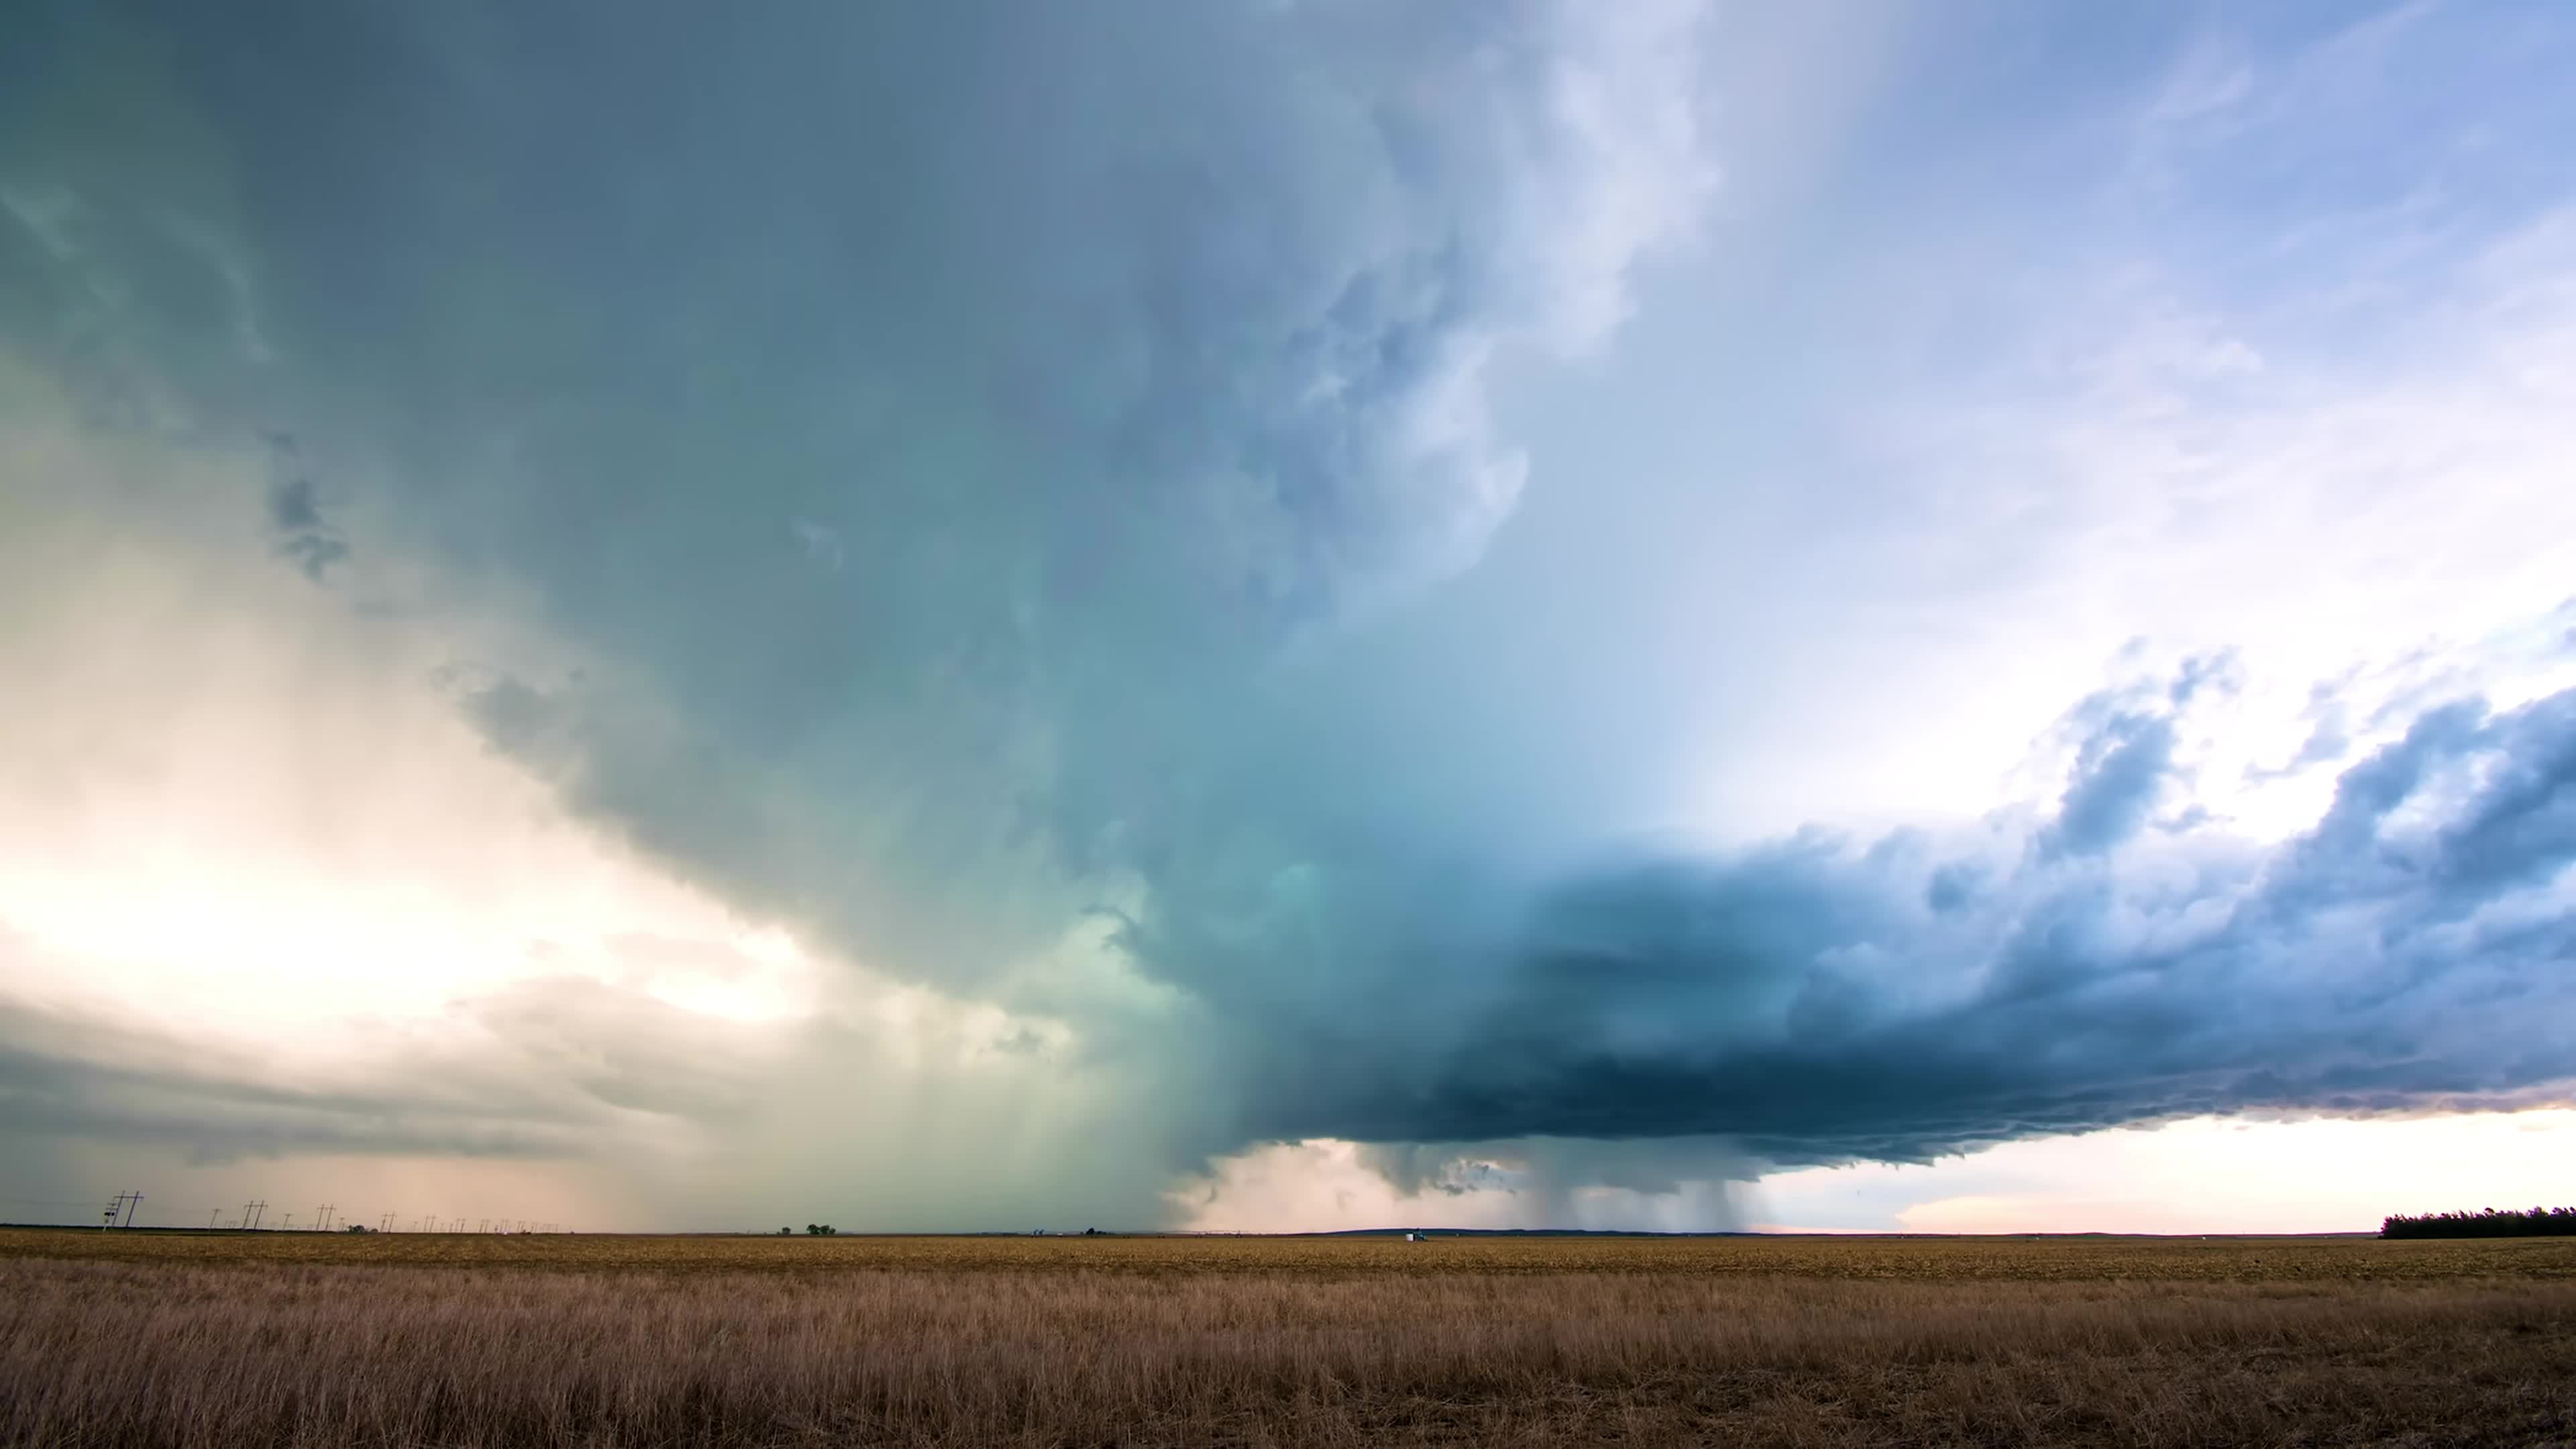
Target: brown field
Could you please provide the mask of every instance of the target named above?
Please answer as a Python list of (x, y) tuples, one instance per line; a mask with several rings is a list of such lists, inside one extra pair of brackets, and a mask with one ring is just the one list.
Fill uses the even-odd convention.
[(0, 1231), (0, 1446), (505, 1446), (1625, 1444), (2576, 1444), (2576, 1240), (1814, 1238), (1685, 1239), (841, 1238), (210, 1235)]

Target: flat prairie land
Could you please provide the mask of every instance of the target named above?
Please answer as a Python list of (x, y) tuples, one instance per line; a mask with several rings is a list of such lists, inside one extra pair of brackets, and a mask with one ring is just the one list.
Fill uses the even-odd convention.
[(2576, 1239), (2382, 1241), (2363, 1238), (1639, 1238), (739, 1237), (226, 1234), (0, 1231), (0, 1446), (586, 1446), (1623, 1444), (2576, 1445)]
[(2576, 1238), (2382, 1240), (2374, 1237), (1870, 1236), (1456, 1236), (1406, 1244), (1399, 1235), (807, 1236), (219, 1232), (62, 1229), (0, 1229), (0, 1260), (29, 1257), (147, 1263), (373, 1265), (548, 1270), (766, 1273), (862, 1270), (1165, 1276), (1383, 1277), (1389, 1275), (1623, 1275), (1937, 1281), (2120, 1281), (2279, 1283), (2321, 1280), (2432, 1282), (2487, 1278), (2576, 1279)]

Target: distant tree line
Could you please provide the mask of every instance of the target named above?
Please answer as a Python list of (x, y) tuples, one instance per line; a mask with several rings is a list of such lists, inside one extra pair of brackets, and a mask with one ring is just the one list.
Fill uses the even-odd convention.
[(2458, 1211), (2417, 1215), (2390, 1215), (2383, 1221), (2382, 1238), (2466, 1238), (2576, 1235), (2576, 1207), (2534, 1208), (2522, 1211), (2488, 1208), (2476, 1212)]

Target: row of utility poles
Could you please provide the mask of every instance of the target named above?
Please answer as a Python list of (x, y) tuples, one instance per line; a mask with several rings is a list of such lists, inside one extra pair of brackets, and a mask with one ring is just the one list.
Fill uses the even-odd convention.
[[(469, 1231), (467, 1218), (424, 1217), (412, 1220), (408, 1228), (398, 1228), (396, 1212), (385, 1212), (371, 1232), (407, 1231), (437, 1233), (461, 1233)], [(471, 1231), (479, 1233), (549, 1233), (566, 1231), (561, 1223), (501, 1218), (472, 1219)], [(131, 1227), (134, 1211), (145, 1195), (132, 1190), (117, 1193), (102, 1215), (102, 1230)], [(263, 1231), (268, 1204), (262, 1199), (245, 1203), (228, 1227), (238, 1231)], [(334, 1204), (321, 1204), (309, 1221), (306, 1231), (347, 1230), (350, 1226)], [(210, 1209), (207, 1231), (223, 1228), (225, 1209), (218, 1207)], [(295, 1231), (295, 1214), (287, 1213), (277, 1231)]]

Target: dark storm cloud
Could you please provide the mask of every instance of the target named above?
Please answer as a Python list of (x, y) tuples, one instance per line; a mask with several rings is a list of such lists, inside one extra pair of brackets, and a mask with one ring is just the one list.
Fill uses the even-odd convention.
[[(2309, 833), (2264, 851), (2193, 831), (2105, 860), (2032, 849), (1971, 895), (1935, 841), (1900, 834), (1865, 846), (1816, 838), (1725, 859), (1624, 865), (1546, 891), (1519, 932), (1493, 947), (1482, 988), (1444, 982), (1435, 1017), (1387, 981), (1366, 1020), (1382, 1024), (1323, 1058), (1277, 1061), (1252, 1097), (1259, 1134), (1450, 1142), (1529, 1134), (1604, 1138), (1720, 1133), (1764, 1161), (1914, 1160), (2000, 1140), (2188, 1115), (2261, 1109), (2358, 1114), (2564, 1099), (2576, 1076), (2576, 921), (2576, 691), (2496, 714), (2472, 700), (2436, 710), (2342, 775), (2332, 809)], [(2130, 716), (2112, 715), (2081, 782), (2150, 731)], [(2080, 784), (2063, 808), (2089, 820), (2095, 798)], [(2031, 834), (2042, 845), (2067, 837), (2064, 814)]]
[[(99, 324), (141, 373), (228, 423), (291, 428), (305, 455), (339, 458), (391, 551), (512, 583), (542, 629), (598, 661), (586, 679), (487, 669), (462, 702), (586, 812), (751, 908), (807, 923), (893, 971), (973, 982), (1063, 928), (1167, 801), (1194, 792), (1271, 653), (1464, 563), (1513, 504), (1522, 462), (1484, 421), (1481, 374), (1495, 346), (1577, 342), (1612, 319), (1629, 256), (1671, 232), (1701, 182), (1687, 108), (1688, 6), (1225, 4), (783, 8), (725, 17), (625, 6), (42, 7), (6, 124), (29, 139), (19, 191), (52, 198), (62, 247), (34, 270), (67, 295), (102, 274), (130, 301)], [(314, 574), (374, 545), (325, 526), (309, 486), (291, 480), (270, 501), (281, 549)], [(115, 96), (141, 94), (151, 124), (108, 125)], [(227, 297), (249, 310), (265, 360), (250, 355)]]
[[(1619, 753), (1628, 702), (1523, 671), (1545, 601), (1492, 627), (1489, 652), (1341, 652), (1367, 623), (1467, 562), (1512, 506), (1521, 461), (1484, 415), (1488, 354), (1599, 329), (1634, 255), (1673, 232), (1699, 185), (1682, 6), (1462, 3), (659, 7), (503, 4), (48, 7), (1, 78), (17, 191), (12, 329), (105, 340), (62, 369), (97, 397), (147, 373), (238, 431), (289, 424), (369, 529), (330, 530), (309, 488), (272, 495), (270, 522), (299, 567), (418, 559), (471, 606), (506, 597), (578, 672), (511, 660), (452, 671), (457, 707), (577, 809), (703, 887), (885, 972), (1072, 1022), (1079, 1052), (1119, 1056), (1174, 1110), (1122, 1112), (1102, 1132), (1152, 1140), (1171, 1165), (1267, 1138), (1339, 1135), (1385, 1144), (1720, 1136), (1771, 1162), (1913, 1157), (2007, 1138), (2219, 1109), (2378, 1111), (2522, 1099), (2571, 1076), (2568, 908), (2570, 703), (2441, 710), (2345, 774), (2334, 812), (2299, 841), (2265, 851), (2186, 819), (2148, 829), (2175, 782), (2178, 716), (2227, 680), (2205, 664), (2155, 693), (2088, 700), (2054, 816), (1973, 837), (1804, 835), (1729, 856), (1594, 853), (1628, 821), (1592, 796), (1670, 790)], [(532, 1079), (580, 1082), (593, 1106), (722, 1116), (732, 1095), (659, 1080), (670, 1025), (604, 1012), (597, 1037), (547, 1047), (549, 1025), (586, 1009), (570, 989), (492, 1007)], [(1028, 964), (1095, 912), (1113, 917), (1123, 959), (1187, 1005), (1144, 1028)], [(56, 1116), (184, 1090), (66, 1069), (22, 1044), (14, 1090)], [(1585, 1172), (1658, 1183), (1653, 1154), (1558, 1152)], [(633, 1061), (595, 1050), (603, 1038), (658, 1042)]]

